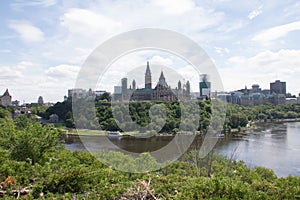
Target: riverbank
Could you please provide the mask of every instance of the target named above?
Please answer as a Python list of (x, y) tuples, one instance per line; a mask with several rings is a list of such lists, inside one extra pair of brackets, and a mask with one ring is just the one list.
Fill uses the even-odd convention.
[(292, 119), (267, 119), (261, 120), (249, 121), (246, 127), (241, 127), (233, 129), (232, 129), (229, 131), (223, 131), (224, 134), (229, 135), (234, 135), (236, 136), (243, 135), (247, 134), (245, 133), (252, 130), (257, 126), (255, 125), (260, 125), (266, 123), (278, 123), (295, 122), (300, 122), (300, 118), (296, 118)]
[[(241, 127), (228, 130), (224, 131), (222, 131), (222, 134), (226, 135), (230, 135), (239, 136), (247, 135), (249, 131), (253, 130), (256, 126), (265, 123), (274, 123), (295, 122), (300, 122), (300, 118), (297, 118), (293, 119), (269, 119), (261, 120), (249, 121), (246, 127)], [(64, 129), (66, 135), (72, 136), (91, 135), (103, 135), (103, 136), (107, 135), (110, 131), (100, 130), (77, 129)], [(136, 131), (132, 131), (134, 132), (121, 132), (122, 135), (126, 137), (127, 136), (135, 136), (140, 137), (144, 136), (147, 137), (155, 135), (158, 136), (174, 136), (174, 133), (160, 133), (156, 134), (150, 133), (140, 133)], [(200, 131), (197, 131), (193, 133), (189, 132), (179, 132), (176, 134), (188, 134), (199, 135), (204, 134)]]
[(253, 124), (260, 123), (274, 123), (289, 122), (300, 122), (300, 118), (296, 118), (292, 119), (273, 119), (257, 120), (252, 122)]

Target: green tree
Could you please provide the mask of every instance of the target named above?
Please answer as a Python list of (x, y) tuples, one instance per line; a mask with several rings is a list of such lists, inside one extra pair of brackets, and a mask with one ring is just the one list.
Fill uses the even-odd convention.
[(55, 129), (51, 129), (50, 127), (46, 126), (43, 127), (40, 123), (31, 123), (26, 126), (24, 130), (16, 130), (13, 136), (11, 137), (9, 147), (10, 145), (11, 157), (14, 159), (20, 161), (25, 161), (29, 159), (31, 160), (32, 164), (39, 162), (43, 159), (45, 153), (55, 149), (58, 144), (58, 140), (59, 132)]
[(21, 115), (15, 119), (14, 122), (17, 129), (22, 130), (24, 129), (29, 125), (33, 123), (33, 121), (29, 116), (25, 115)]
[(4, 118), (9, 117), (9, 111), (4, 108), (0, 106), (0, 118)]

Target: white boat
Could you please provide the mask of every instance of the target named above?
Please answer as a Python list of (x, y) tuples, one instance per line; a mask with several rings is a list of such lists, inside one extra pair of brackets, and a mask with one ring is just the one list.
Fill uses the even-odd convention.
[(109, 132), (107, 135), (107, 137), (112, 138), (118, 138), (123, 136), (123, 134), (121, 134), (121, 133), (117, 131), (118, 132)]
[(225, 138), (225, 135), (222, 133), (218, 134), (214, 134), (209, 136), (210, 138), (214, 138), (223, 139)]

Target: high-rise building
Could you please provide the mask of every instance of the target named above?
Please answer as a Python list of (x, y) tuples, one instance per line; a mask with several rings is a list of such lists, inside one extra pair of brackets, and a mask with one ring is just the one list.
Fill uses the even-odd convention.
[(127, 86), (127, 78), (122, 78), (121, 81), (121, 87), (123, 95), (125, 93), (126, 93), (128, 87)]
[(40, 105), (44, 105), (44, 101), (42, 96), (39, 96), (38, 101), (39, 106)]
[(132, 89), (135, 90), (136, 90), (136, 81), (134, 79), (132, 82)]
[(73, 98), (76, 99), (84, 98), (86, 95), (87, 91), (85, 89), (77, 88), (72, 88), (74, 89), (69, 89), (68, 92), (68, 98), (71, 99)]
[(204, 74), (201, 76), (201, 80), (199, 84), (200, 92), (200, 98), (203, 98), (201, 99), (208, 97), (212, 96), (211, 95), (211, 82), (208, 81), (208, 79), (207, 74)]
[(286, 82), (282, 82), (279, 80), (274, 81), (276, 82), (270, 83), (270, 94), (274, 94), (273, 93), (277, 94), (281, 94), (286, 95)]

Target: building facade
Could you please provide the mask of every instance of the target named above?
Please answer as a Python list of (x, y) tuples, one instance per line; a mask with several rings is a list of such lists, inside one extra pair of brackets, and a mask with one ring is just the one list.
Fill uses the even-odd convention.
[(279, 80), (274, 81), (276, 82), (270, 83), (270, 94), (274, 94), (272, 93), (278, 94), (282, 94), (286, 96), (286, 82), (282, 82)]
[(10, 94), (9, 93), (8, 89), (6, 89), (6, 90), (2, 96), (0, 96), (0, 105), (5, 106), (3, 107), (12, 106), (12, 98)]
[(200, 99), (210, 98), (211, 96), (211, 82), (209, 82), (207, 78), (207, 74), (203, 74), (201, 79), (202, 79), (199, 84), (200, 94)]
[(96, 99), (94, 98), (99, 97), (105, 93), (107, 92), (104, 90), (98, 90), (94, 91), (91, 89), (88, 90), (80, 88), (73, 88), (68, 90), (68, 96), (64, 99), (67, 100), (72, 101), (72, 99), (87, 99), (85, 98)]
[(37, 103), (39, 103), (37, 104), (43, 106), (44, 105), (44, 101), (42, 96), (39, 96), (38, 101)]
[(180, 80), (177, 87), (173, 90), (167, 83), (163, 71), (161, 73), (158, 81), (155, 87), (152, 89), (152, 76), (149, 63), (148, 61), (147, 63), (145, 75), (145, 81), (144, 88), (136, 88), (136, 82), (134, 79), (128, 89), (128, 78), (121, 78), (121, 86), (115, 86), (115, 88), (121, 88), (121, 95), (115, 90), (113, 97), (115, 101), (167, 101), (172, 102), (177, 100), (181, 100), (185, 99), (186, 100), (191, 98), (190, 89), (190, 85), (189, 81), (188, 81), (182, 85)]
[(286, 103), (286, 82), (282, 82), (278, 80), (277, 79), (274, 83), (270, 83), (270, 89), (261, 89), (258, 84), (253, 84), (251, 89), (247, 89), (246, 85), (245, 88), (229, 93), (227, 93), (217, 94), (217, 97), (226, 101), (230, 103), (237, 104), (244, 106), (253, 106), (268, 103), (274, 104), (275, 105), (282, 104)]

